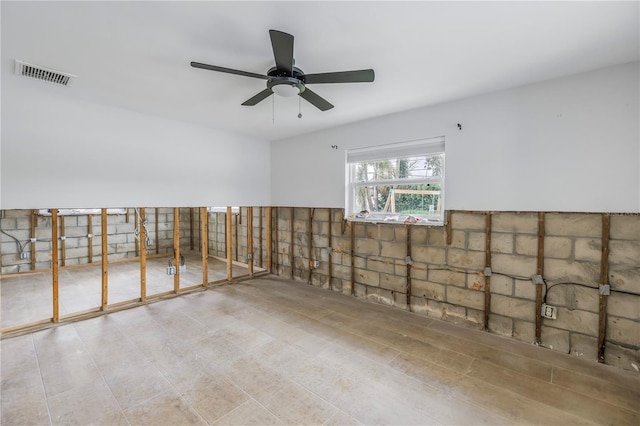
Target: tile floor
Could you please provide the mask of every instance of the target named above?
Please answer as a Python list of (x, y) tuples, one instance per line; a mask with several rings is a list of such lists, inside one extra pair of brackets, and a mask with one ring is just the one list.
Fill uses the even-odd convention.
[[(39, 272), (0, 278), (1, 328), (12, 327), (44, 320), (52, 317), (52, 272)], [(100, 306), (102, 294), (102, 269), (99, 263), (75, 268), (59, 269), (59, 311), (62, 316), (89, 310)], [(108, 303), (112, 304), (135, 299), (140, 297), (140, 265), (138, 261), (111, 263), (108, 268)], [(171, 255), (164, 257), (147, 259), (147, 296), (172, 291), (174, 287), (174, 277), (166, 274), (166, 268)], [(202, 284), (202, 266), (200, 254), (196, 252), (185, 252), (187, 272), (180, 274), (180, 288)], [(210, 282), (226, 279), (226, 263), (210, 257), (208, 261), (208, 278)], [(247, 275), (247, 267), (233, 265), (233, 276)]]
[(391, 308), (387, 308), (277, 277), (267, 276), (170, 299), (1, 341), (1, 425), (77, 424), (130, 425), (234, 424), (312, 424), (339, 425), (362, 424), (457, 424), (583, 424), (640, 425), (640, 375)]

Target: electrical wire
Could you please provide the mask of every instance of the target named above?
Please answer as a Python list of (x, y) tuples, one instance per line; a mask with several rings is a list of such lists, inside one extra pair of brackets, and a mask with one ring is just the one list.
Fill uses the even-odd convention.
[(25, 251), (26, 247), (30, 244), (31, 244), (31, 240), (27, 240), (24, 244), (24, 246), (19, 240), (19, 239), (3, 230), (0, 230), (0, 232), (8, 236), (14, 240), (18, 248), (19, 254), (22, 255)]

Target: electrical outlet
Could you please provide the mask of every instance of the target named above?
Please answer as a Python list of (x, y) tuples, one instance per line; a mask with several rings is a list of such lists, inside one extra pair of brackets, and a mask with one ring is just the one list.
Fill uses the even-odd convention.
[(321, 263), (317, 260), (314, 260), (313, 263), (314, 270), (316, 268), (319, 268), (320, 264)]
[(557, 307), (552, 306), (545, 304), (543, 304), (541, 308), (541, 314), (543, 318), (552, 319), (557, 319)]
[(154, 246), (154, 240), (150, 239), (149, 238), (147, 246)]
[(20, 253), (20, 259), (29, 259), (30, 257), (30, 252), (25, 252), (27, 251)]
[(175, 275), (177, 271), (175, 266), (171, 266), (167, 267), (167, 275)]

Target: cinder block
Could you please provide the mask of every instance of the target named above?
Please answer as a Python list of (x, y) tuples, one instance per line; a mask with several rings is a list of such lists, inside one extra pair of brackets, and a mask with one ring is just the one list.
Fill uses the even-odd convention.
[(485, 261), (485, 252), (468, 251), (456, 249), (449, 249), (447, 253), (447, 265), (454, 267), (468, 269), (473, 269), (477, 270), (484, 269)]
[(355, 222), (349, 222), (351, 229), (350, 231), (346, 231), (349, 235), (352, 233), (354, 234), (356, 238), (369, 238), (367, 234), (367, 225), (361, 223)]
[(477, 291), (469, 289), (450, 286), (446, 290), (446, 301), (451, 304), (461, 306), (482, 310), (484, 309), (484, 292)]
[(502, 212), (492, 215), (492, 231), (497, 232), (529, 234), (538, 234), (538, 215), (535, 213), (518, 213)]
[(411, 270), (411, 277), (415, 279), (423, 280), (427, 280), (427, 265), (423, 263), (417, 262), (414, 260)]
[(392, 306), (396, 303), (395, 302), (394, 297), (391, 291), (386, 290), (378, 288), (374, 288), (368, 287), (367, 289), (366, 296), (367, 300), (370, 300), (374, 302)]
[(486, 247), (486, 232), (468, 232), (468, 249), (476, 251), (484, 251)]
[(576, 238), (574, 242), (574, 260), (581, 261), (592, 262), (596, 263), (600, 262), (601, 257), (602, 245), (600, 239), (586, 238)]
[(428, 227), (428, 241), (429, 245), (436, 246), (446, 246), (446, 228), (442, 227)]
[(640, 240), (611, 240), (609, 243), (609, 261), (611, 265), (624, 265), (640, 267)]
[[(395, 238), (394, 226), (378, 224), (379, 225), (370, 225), (367, 229), (371, 228), (375, 230), (371, 238), (375, 238), (384, 241), (393, 241)], [(373, 231), (367, 231), (369, 236), (369, 232)]]
[(499, 273), (524, 277), (529, 277), (533, 275), (537, 272), (537, 257), (515, 255), (499, 254), (497, 253), (492, 255), (491, 264), (492, 270)]
[(546, 235), (578, 237), (601, 237), (602, 231), (602, 216), (598, 214), (564, 213), (547, 213), (545, 216), (545, 231)]
[(610, 219), (610, 238), (617, 240), (633, 240), (637, 241), (640, 240), (640, 214), (630, 214), (628, 215), (612, 215)]
[(398, 292), (405, 293), (406, 291), (406, 276), (402, 276), (380, 273), (379, 276), (379, 286), (386, 289)]
[(520, 235), (516, 235), (515, 245), (517, 254), (528, 256), (537, 256), (538, 246), (538, 240), (536, 236), (519, 234)]
[(563, 353), (569, 353), (570, 347), (570, 334), (568, 331), (542, 325), (541, 330), (541, 345), (550, 349)]
[(452, 224), (452, 229), (475, 230), (483, 230), (486, 228), (485, 215), (480, 213), (452, 212), (451, 216)]
[(477, 329), (482, 329), (484, 326), (484, 313), (482, 310), (478, 310), (467, 308), (466, 311), (466, 317), (467, 323), (464, 325)]
[(556, 328), (593, 336), (598, 336), (598, 314), (592, 312), (577, 310), (570, 310), (564, 307), (558, 307), (557, 318), (556, 320), (552, 320), (543, 318), (543, 324)]
[(585, 358), (590, 360), (597, 361), (597, 355), (598, 347), (597, 338), (576, 333), (571, 333), (570, 348), (570, 353), (575, 356)]
[(571, 254), (572, 248), (572, 239), (567, 237), (562, 237), (546, 236), (544, 239), (544, 254), (545, 258), (555, 258), (564, 259), (568, 258)]
[(497, 294), (492, 294), (490, 307), (491, 309), (491, 314), (495, 314), (507, 317), (529, 321), (535, 321), (535, 302), (528, 300), (515, 298)]
[(380, 243), (376, 240), (359, 238), (355, 238), (355, 253), (362, 255), (376, 256), (380, 255)]
[(452, 271), (444, 270), (429, 270), (427, 274), (428, 280), (433, 282), (445, 284), (453, 285), (461, 287), (465, 287), (466, 283), (466, 274), (461, 272)]
[(430, 228), (423, 226), (416, 226), (411, 228), (411, 237), (412, 245), (426, 245), (428, 242), (428, 232)]
[(360, 268), (362, 267), (373, 271), (386, 273), (393, 274), (395, 270), (395, 266), (392, 260), (379, 257), (375, 256), (371, 256), (366, 261), (366, 266), (361, 266), (356, 263), (356, 267)]
[[(329, 220), (329, 208), (314, 208), (313, 211), (313, 220), (315, 221), (319, 221), (328, 222)], [(254, 216), (255, 214), (256, 208), (255, 210), (254, 208)]]
[(513, 337), (520, 341), (528, 343), (535, 343), (535, 323), (519, 320), (513, 320)]
[(640, 322), (613, 316), (608, 314), (607, 319), (606, 339), (614, 343), (640, 348)]
[[(367, 288), (365, 285), (360, 285), (362, 284), (355, 283), (355, 287), (354, 296), (357, 298), (366, 298)], [(349, 287), (349, 291), (350, 289), (352, 287)]]
[(479, 273), (473, 274), (467, 274), (467, 283), (466, 287), (473, 290), (480, 291), (484, 291), (486, 283), (486, 278), (483, 274)]
[(626, 318), (636, 321), (640, 321), (640, 303), (638, 297), (633, 295), (614, 292), (607, 298), (607, 313), (610, 315)]
[(397, 225), (393, 227), (394, 229), (394, 237), (396, 241), (402, 241), (406, 242), (407, 238), (408, 227), (404, 226)]
[(443, 301), (445, 300), (445, 286), (441, 284), (420, 280), (412, 279), (411, 287), (413, 296), (418, 296), (422, 298), (430, 299), (434, 300)]
[(548, 280), (558, 282), (574, 282), (588, 284), (598, 283), (599, 279), (599, 264), (579, 262), (575, 261), (556, 259), (545, 259), (544, 264), (544, 277)]
[(397, 242), (384, 241), (380, 243), (381, 247), (381, 256), (386, 257), (398, 259), (405, 259), (407, 255), (407, 246), (406, 242), (399, 243)]
[(527, 281), (515, 280), (515, 284), (514, 287), (515, 291), (514, 293), (515, 297), (523, 299), (534, 300), (536, 299), (536, 286), (531, 281)]
[(489, 317), (489, 322), (488, 327), (490, 332), (500, 335), (512, 337), (513, 333), (513, 320), (510, 318), (492, 314)]
[(552, 305), (563, 306), (571, 310), (581, 310), (593, 312), (598, 312), (599, 302), (599, 292), (597, 287), (591, 288), (567, 284), (567, 285), (560, 284), (549, 288), (549, 291), (547, 297), (547, 302)]
[(360, 284), (364, 284), (372, 286), (379, 286), (380, 282), (380, 274), (376, 272), (363, 269), (355, 269), (355, 281)]
[(640, 370), (640, 350), (629, 348), (609, 342), (605, 343), (605, 363), (613, 366), (632, 371), (637, 374)]
[[(491, 250), (493, 253), (497, 253), (512, 254), (514, 251), (514, 235), (510, 233), (500, 233), (492, 232), (491, 237)], [(485, 250), (482, 247), (481, 250)]]
[(451, 247), (453, 248), (466, 249), (466, 233), (465, 231), (457, 230), (453, 230), (452, 233), (450, 248)]
[(439, 248), (427, 246), (412, 246), (412, 251), (411, 256), (414, 261), (419, 262), (438, 265), (445, 265), (446, 250), (443, 248)]

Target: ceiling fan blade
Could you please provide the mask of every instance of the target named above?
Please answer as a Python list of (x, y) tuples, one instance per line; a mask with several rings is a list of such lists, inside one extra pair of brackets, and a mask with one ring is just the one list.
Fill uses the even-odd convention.
[(334, 83), (346, 83), (369, 82), (373, 82), (375, 77), (374, 70), (372, 69), (368, 69), (364, 70), (359, 70), (338, 72), (334, 72), (313, 74), (309, 74), (301, 76), (301, 79), (307, 84)]
[(334, 107), (334, 106), (311, 90), (307, 88), (298, 95), (300, 96), (322, 111), (328, 110)]
[(195, 62), (190, 62), (191, 66), (195, 68), (199, 68), (207, 70), (215, 71), (243, 76), (268, 80), (269, 76), (249, 72), (238, 70), (222, 67), (211, 65)]
[(255, 105), (268, 97), (274, 93), (271, 90), (267, 88), (241, 104), (241, 105), (246, 106), (255, 106)]
[(294, 37), (290, 34), (275, 30), (269, 30), (277, 70), (287, 71), (288, 76), (292, 76), (293, 64), (293, 55)]

